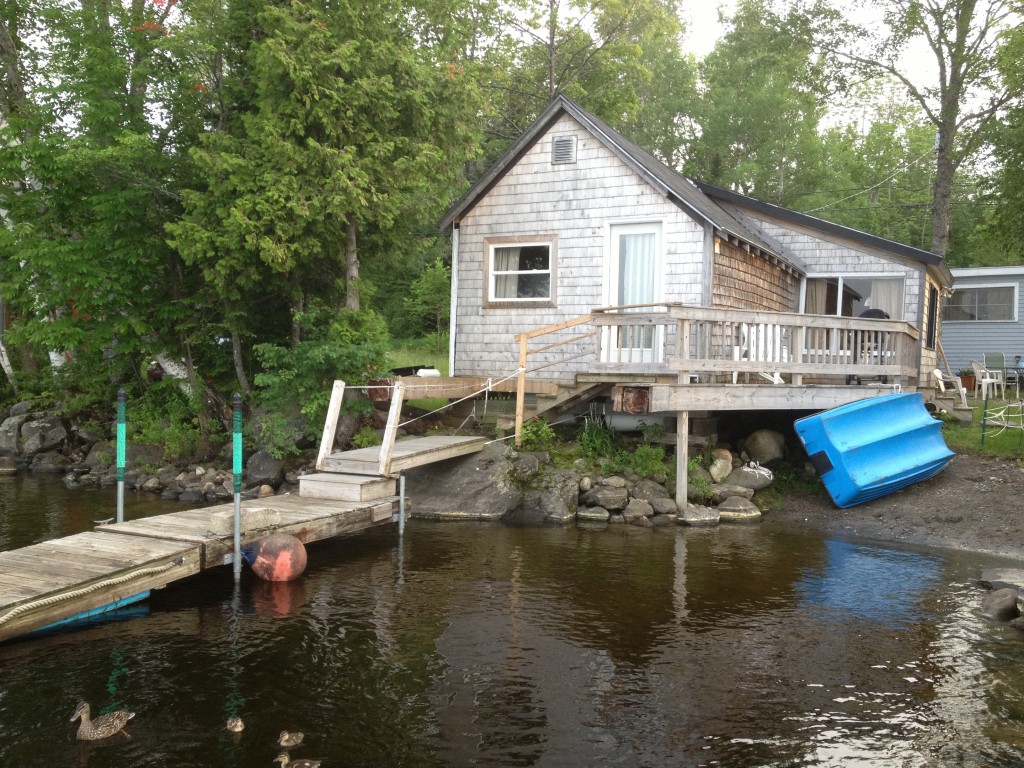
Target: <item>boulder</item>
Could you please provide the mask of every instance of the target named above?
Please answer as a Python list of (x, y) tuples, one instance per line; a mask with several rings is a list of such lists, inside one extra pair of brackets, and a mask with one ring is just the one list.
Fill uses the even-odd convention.
[(49, 473), (64, 473), (72, 464), (71, 459), (56, 451), (48, 451), (48, 452), (36, 454), (31, 465), (32, 472)]
[(758, 429), (745, 439), (745, 450), (751, 460), (763, 464), (783, 458), (785, 445), (785, 438), (781, 433), (770, 429)]
[(629, 493), (625, 487), (610, 487), (599, 485), (587, 492), (582, 499), (587, 506), (600, 506), (612, 512), (617, 512), (624, 509), (629, 501)]
[(663, 485), (648, 479), (639, 479), (632, 491), (633, 498), (650, 502), (658, 498), (669, 498), (670, 494)]
[(1018, 605), (1019, 592), (1014, 588), (1008, 587), (986, 594), (982, 601), (982, 610), (983, 614), (998, 621), (1008, 621), (1015, 619), (1021, 615)]
[(773, 474), (770, 470), (755, 463), (751, 463), (737, 468), (729, 473), (722, 484), (736, 485), (753, 490), (759, 490), (770, 485), (774, 478)]
[(407, 474), (409, 485), (416, 489), (416, 502), (412, 509), (412, 517), (434, 519), (455, 519), (498, 520), (506, 513), (518, 507), (523, 497), (522, 485), (513, 481), (504, 453), (505, 449), (499, 444), (495, 443), (485, 447), (483, 451), (460, 460), (453, 460), (409, 470)]
[(610, 514), (606, 509), (599, 507), (584, 507), (577, 510), (577, 519), (581, 521), (596, 522), (608, 522)]
[(41, 419), (26, 421), (21, 428), (22, 445), (21, 450), (27, 456), (31, 456), (60, 449), (64, 444), (68, 435), (66, 428), (59, 418), (52, 416)]
[(534, 477), (534, 486), (527, 491), (517, 508), (507, 513), (502, 519), (508, 522), (523, 524), (551, 522), (562, 523), (570, 522), (576, 517), (578, 508), (578, 492), (579, 476), (575, 470), (556, 470), (545, 466), (545, 470)]
[(657, 498), (653, 499), (649, 502), (654, 510), (655, 515), (674, 515), (678, 509), (676, 501), (670, 498), (667, 497), (663, 498)]
[(717, 508), (721, 522), (755, 522), (761, 520), (761, 512), (751, 501), (739, 496), (733, 496), (724, 500)]
[(20, 434), (22, 425), (27, 421), (28, 417), (24, 414), (20, 415), (13, 415), (4, 420), (0, 427), (0, 455), (13, 456), (17, 456), (20, 451)]
[(622, 513), (624, 519), (628, 522), (633, 522), (640, 517), (652, 517), (654, 513), (653, 508), (650, 503), (644, 500), (633, 498), (627, 504)]
[(718, 525), (720, 517), (718, 510), (710, 507), (688, 503), (681, 508), (676, 522), (681, 525), (702, 526)]
[(721, 483), (733, 470), (732, 458), (731, 455), (728, 459), (720, 457), (714, 457), (711, 466), (708, 471), (711, 479), (714, 483)]
[(283, 460), (274, 458), (266, 449), (261, 449), (252, 454), (246, 463), (244, 476), (246, 487), (257, 487), (263, 485), (269, 485), (275, 488), (280, 485), (284, 478), (285, 472)]
[(724, 484), (720, 484), (711, 486), (712, 495), (711, 499), (715, 504), (720, 503), (731, 496), (740, 496), (750, 500), (753, 496), (754, 490), (750, 488), (738, 485)]

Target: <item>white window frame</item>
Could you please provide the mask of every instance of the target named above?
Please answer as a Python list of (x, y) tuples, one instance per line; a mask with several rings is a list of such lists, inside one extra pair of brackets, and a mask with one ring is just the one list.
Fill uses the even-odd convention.
[(807, 282), (814, 280), (836, 280), (838, 289), (836, 311), (834, 316), (842, 316), (842, 301), (838, 299), (843, 295), (844, 280), (901, 280), (903, 284), (903, 292), (902, 309), (904, 316), (890, 318), (898, 320), (904, 319), (906, 308), (907, 275), (903, 273), (861, 273), (841, 274), (833, 272), (809, 273), (801, 282), (799, 304), (801, 313), (806, 315), (806, 300)]
[[(958, 287), (954, 286), (953, 292), (960, 291), (996, 288), (1011, 288), (1013, 295), (1011, 306), (1011, 318), (996, 320), (969, 320), (965, 319), (957, 320), (946, 319), (942, 317), (941, 322), (957, 324), (962, 323), (966, 324), (983, 323), (1018, 323), (1019, 305), (1019, 292), (1020, 284), (1016, 282), (1000, 282), (996, 283), (988, 283), (965, 285)], [(941, 314), (943, 314), (952, 297), (944, 303)]]
[[(653, 297), (650, 303), (662, 303), (665, 299), (665, 240), (666, 222), (659, 218), (637, 218), (606, 221), (604, 242), (605, 248), (603, 297), (606, 306), (618, 306), (619, 279), (618, 274), (618, 262), (615, 238), (619, 233), (632, 234), (655, 234), (655, 240)], [(622, 347), (616, 327), (607, 327), (602, 330), (601, 346), (602, 362), (612, 362), (625, 356), (631, 362), (658, 363), (665, 359), (665, 339), (662, 327), (656, 325), (652, 330), (652, 338), (639, 347), (628, 349)]]
[[(516, 236), (498, 236), (484, 238), (485, 298), (484, 307), (524, 307), (555, 306), (556, 299), (557, 255), (557, 235), (544, 235)], [(495, 268), (494, 260), (497, 248), (511, 247), (531, 247), (544, 246), (548, 248), (548, 270), (528, 270), (500, 271)], [(548, 275), (549, 281), (548, 295), (544, 297), (508, 298), (496, 296), (497, 277), (505, 274), (526, 275)]]

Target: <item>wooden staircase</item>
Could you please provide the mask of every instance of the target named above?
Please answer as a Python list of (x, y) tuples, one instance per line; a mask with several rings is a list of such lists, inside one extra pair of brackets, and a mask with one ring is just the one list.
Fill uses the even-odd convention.
[(395, 383), (382, 445), (337, 452), (332, 451), (345, 384), (341, 381), (335, 381), (316, 465), (317, 473), (299, 477), (299, 495), (303, 497), (350, 501), (368, 501), (393, 497), (396, 492), (396, 478), (408, 469), (480, 451), (487, 441), (482, 436), (427, 436), (396, 441), (402, 402), (408, 398), (401, 380)]

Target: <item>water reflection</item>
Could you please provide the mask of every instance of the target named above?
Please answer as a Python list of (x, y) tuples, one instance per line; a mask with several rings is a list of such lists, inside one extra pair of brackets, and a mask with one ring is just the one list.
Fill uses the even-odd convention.
[[(697, 530), (527, 528), (411, 522), (401, 543), (392, 530), (310, 546), (308, 570), (300, 581), (267, 585), (245, 572), (237, 589), (228, 569), (201, 575), (153, 594), (145, 616), (0, 646), (0, 764), (269, 766), (280, 730), (302, 730), (307, 742), (292, 756), (322, 758), (327, 765), (654, 766), (872, 766), (1017, 765), (1024, 761), (1024, 646), (1017, 632), (978, 616), (977, 561), (879, 548), (752, 526)], [(99, 708), (121, 703), (137, 712), (130, 742), (82, 751), (67, 720), (79, 696)], [(237, 713), (247, 722), (242, 735), (225, 732), (224, 721)]]

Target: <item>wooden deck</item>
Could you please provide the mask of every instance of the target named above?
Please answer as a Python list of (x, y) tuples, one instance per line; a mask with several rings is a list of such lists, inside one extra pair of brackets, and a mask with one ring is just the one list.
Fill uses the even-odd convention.
[[(233, 503), (178, 512), (102, 526), (90, 531), (12, 551), (0, 552), (0, 642), (171, 583), (204, 570), (233, 562)], [(306, 543), (361, 531), (396, 520), (398, 499), (390, 497), (361, 502), (308, 499), (288, 494), (242, 503), (242, 547), (272, 532), (290, 533)]]
[[(481, 436), (435, 436), (409, 438), (395, 442), (390, 453), (390, 472), (395, 473), (443, 460), (477, 452), (482, 448), (487, 439)], [(343, 473), (372, 476), (378, 474), (383, 446), (373, 446), (365, 448), (331, 453), (323, 458), (321, 468), (325, 472)]]

